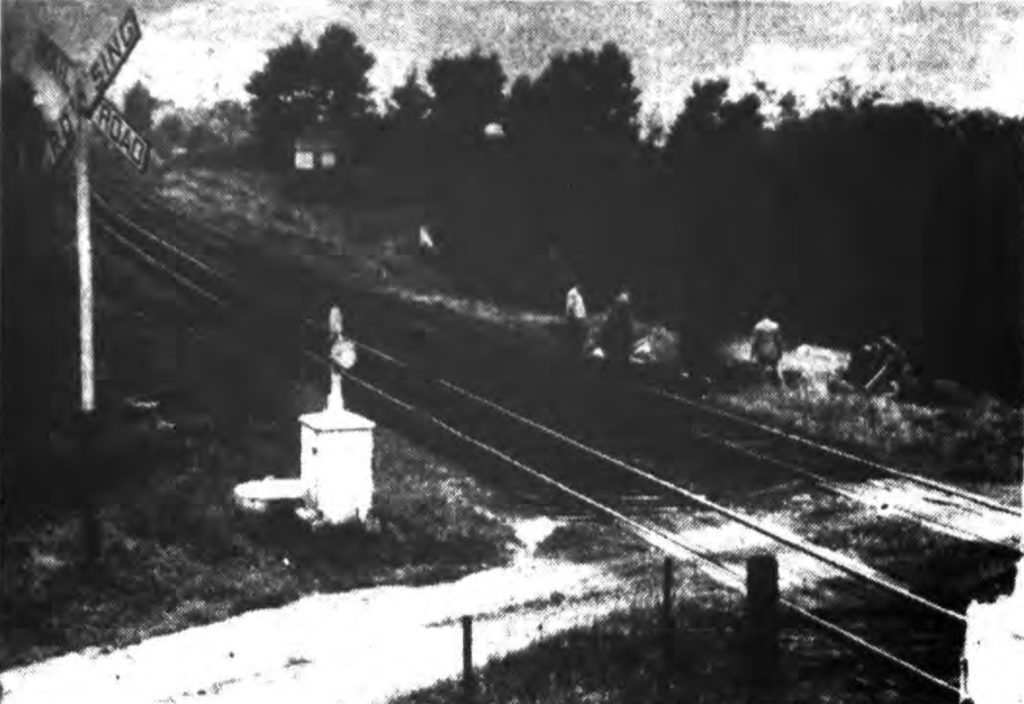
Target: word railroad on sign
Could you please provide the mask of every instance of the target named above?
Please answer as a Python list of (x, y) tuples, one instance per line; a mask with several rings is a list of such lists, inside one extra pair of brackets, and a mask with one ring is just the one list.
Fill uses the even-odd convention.
[(53, 165), (59, 164), (67, 153), (69, 153), (77, 138), (76, 116), (73, 107), (66, 105), (58, 117), (54, 127), (48, 130), (46, 149), (46, 160)]
[(57, 118), (53, 129), (49, 131), (47, 143), (47, 160), (54, 164), (58, 163), (69, 150), (75, 141), (77, 130), (74, 102), (78, 88), (79, 66), (45, 33), (40, 33), (37, 37), (35, 48), (37, 58), (41, 66), (49, 72), (71, 102), (65, 104)]
[(92, 121), (101, 132), (108, 137), (113, 145), (141, 172), (145, 171), (148, 163), (150, 147), (148, 143), (127, 121), (123, 114), (108, 100), (103, 98), (92, 115)]
[(40, 32), (37, 37), (36, 48), (36, 54), (40, 63), (56, 80), (67, 96), (70, 98), (75, 96), (77, 76), (79, 68), (75, 62), (69, 58), (62, 48), (58, 45), (47, 35)]

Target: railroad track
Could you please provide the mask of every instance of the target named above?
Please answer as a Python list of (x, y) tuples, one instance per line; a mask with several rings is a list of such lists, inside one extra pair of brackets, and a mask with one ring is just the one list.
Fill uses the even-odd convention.
[[(712, 452), (735, 467), (731, 476), (702, 476), (700, 489), (722, 500), (743, 499), (735, 493), (763, 491), (782, 480), (798, 481), (850, 500), (880, 506), (934, 529), (967, 539), (1014, 549), (1018, 510), (983, 496), (863, 458), (774, 428), (687, 395), (640, 382), (613, 380), (583, 371), (552, 355), (525, 358), (471, 330), (475, 355), (452, 355), (452, 350), (420, 333), (431, 328), (453, 329), (466, 326), (454, 316), (419, 310), (312, 275), (296, 275), (283, 256), (275, 268), (266, 262), (280, 252), (255, 253), (236, 236), (198, 222), (173, 230), (175, 240), (184, 240), (198, 258), (176, 248), (173, 253), (204, 282), (214, 270), (213, 286), (234, 286), (236, 295), (250, 299), (252, 285), (238, 289), (245, 265), (262, 261), (255, 277), (275, 294), (268, 302), (287, 316), (305, 315), (309, 333), (315, 335), (320, 323), (307, 319), (313, 309), (322, 314), (327, 300), (345, 301), (359, 338), (375, 336), (364, 345), (376, 373), (390, 373), (381, 367), (398, 362), (413, 374), (442, 377), (457, 386), (476, 390), (529, 417), (570, 429), (586, 441), (601, 446), (614, 439), (613, 451), (637, 458), (645, 456), (662, 464), (680, 464), (689, 452)], [(136, 218), (151, 222), (160, 203), (136, 187), (118, 200), (128, 215), (114, 214), (133, 228)], [(842, 491), (842, 484), (876, 481), (871, 493)], [(521, 382), (545, 366), (550, 372), (544, 385)], [(143, 232), (160, 254), (169, 245), (164, 238)], [(156, 218), (173, 222), (176, 215), (165, 208)], [(400, 350), (405, 362), (385, 350)], [(215, 267), (206, 266), (200, 258), (216, 262)], [(102, 202), (99, 210), (109, 212), (109, 203)], [(520, 367), (509, 373), (495, 372)], [(373, 317), (372, 328), (364, 322)]]
[[(481, 344), (478, 366), (454, 364), (436, 344), (421, 344), (414, 349), (416, 364), (404, 361), (388, 350), (409, 346), (407, 330), (420, 324), (420, 313), (358, 292), (342, 291), (355, 312), (363, 302), (375, 310), (382, 339), (362, 344), (364, 354), (348, 395), (355, 404), (373, 408), (374, 415), (429, 442), (437, 442), (437, 427), (486, 467), (491, 480), (522, 494), (525, 501), (553, 512), (577, 512), (580, 504), (596, 506), (619, 521), (682, 543), (677, 525), (664, 521), (659, 509), (688, 507), (691, 511), (728, 518), (753, 530), (764, 529), (756, 519), (723, 505), (762, 483), (768, 491), (784, 472), (765, 469), (784, 462), (799, 467), (810, 484), (837, 483), (879, 468), (845, 457), (848, 466), (807, 469), (807, 457), (780, 459), (773, 454), (786, 438), (742, 437), (724, 434), (721, 424), (709, 429), (710, 414), (705, 409), (701, 428), (692, 424), (695, 407), (669, 398), (664, 391), (628, 382), (610, 383), (563, 364), (556, 367), (557, 376), (541, 385), (523, 383), (519, 374), (480, 374), (508, 351), (499, 345)], [(97, 215), (104, 227), (137, 248), (151, 266), (193, 291), (205, 291), (228, 307), (259, 298), (261, 307), (282, 316), (302, 314), (310, 300), (323, 301), (322, 283), (307, 277), (284, 295), (261, 296), (234, 253), (240, 246), (229, 234), (199, 225), (180, 226), (176, 214), (115, 186), (98, 202)], [(889, 598), (902, 600), (944, 622), (936, 637), (953, 644), (963, 622), (956, 605), (944, 606), (888, 578), (769, 526), (763, 531), (774, 543), (815, 558), (819, 574), (831, 572), (830, 587), (838, 575), (881, 590)], [(692, 476), (668, 465), (689, 452), (695, 452), (702, 462), (727, 462), (731, 470), (720, 486), (710, 487), (706, 471), (701, 476), (701, 492), (685, 485)], [(280, 263), (262, 264), (260, 278), (293, 285), (297, 278)], [(218, 241), (199, 256), (193, 248), (206, 232)], [(935, 666), (948, 677), (956, 671), (949, 657), (938, 657)], [(531, 489), (524, 490), (523, 468), (543, 467), (542, 478), (533, 468)], [(960, 534), (962, 540), (995, 543), (984, 536)], [(306, 354), (316, 365), (324, 362), (314, 348)], [(312, 335), (322, 328), (316, 321), (308, 320)], [(267, 257), (249, 252), (245, 262)], [(695, 547), (704, 561), (715, 558)], [(652, 403), (651, 394), (661, 395), (661, 405)], [(382, 333), (384, 320), (394, 327)]]

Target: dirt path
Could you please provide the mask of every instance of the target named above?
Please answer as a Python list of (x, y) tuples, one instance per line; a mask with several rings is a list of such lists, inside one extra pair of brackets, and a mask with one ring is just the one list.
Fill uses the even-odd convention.
[(620, 606), (615, 578), (599, 567), (523, 557), (511, 566), (482, 571), (455, 582), (421, 587), (380, 587), (330, 595), (312, 595), (287, 606), (247, 613), (222, 622), (156, 638), (108, 653), (89, 650), (3, 673), (4, 703), (17, 704), (80, 701), (142, 703), (191, 701), (199, 698), (221, 702), (285, 701), (320, 702), (377, 702), (458, 674), (461, 667), (461, 615), (475, 615), (474, 650), (477, 662), (522, 648), (545, 635), (587, 622)]
[[(476, 665), (526, 647), (550, 635), (595, 622), (612, 612), (639, 605), (634, 583), (614, 570), (621, 562), (580, 563), (535, 557), (535, 548), (559, 524), (543, 518), (517, 522), (515, 527), (524, 547), (511, 565), (482, 571), (453, 582), (418, 587), (389, 586), (309, 596), (283, 607), (250, 612), (218, 623), (155, 638), (108, 653), (91, 649), (0, 674), (6, 704), (41, 704), (78, 700), (132, 704), (202, 701), (245, 704), (256, 701), (344, 702), (350, 704), (381, 702), (461, 674), (461, 615), (474, 615), (474, 661)], [(747, 555), (771, 547), (766, 540), (732, 523), (708, 522), (688, 512), (672, 511), (662, 517), (680, 538), (703, 546), (739, 572)], [(828, 576), (812, 559), (789, 550), (776, 551), (780, 562), (780, 585), (785, 595), (815, 595), (819, 606), (844, 600), (820, 581)], [(687, 564), (690, 556), (672, 544), (646, 535), (646, 541)], [(860, 561), (828, 550), (836, 560), (868, 573), (873, 571)], [(760, 518), (775, 523), (792, 520), (791, 507)]]

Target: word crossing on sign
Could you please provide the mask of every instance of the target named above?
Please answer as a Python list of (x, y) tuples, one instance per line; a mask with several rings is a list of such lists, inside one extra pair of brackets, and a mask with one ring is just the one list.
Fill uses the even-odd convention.
[(101, 49), (95, 60), (90, 64), (85, 89), (83, 108), (86, 115), (91, 115), (118, 73), (141, 38), (141, 30), (134, 10), (129, 8), (114, 32)]
[(69, 58), (62, 48), (47, 35), (41, 32), (37, 36), (35, 47), (36, 57), (40, 65), (51, 74), (69, 98), (76, 99), (76, 88), (78, 72), (78, 65)]
[(45, 155), (46, 162), (52, 167), (60, 163), (77, 140), (77, 117), (71, 105), (65, 105), (54, 126), (47, 128), (47, 141)]
[(97, 110), (92, 114), (92, 121), (120, 152), (132, 162), (140, 172), (144, 172), (148, 165), (150, 150), (150, 144), (132, 128), (123, 115), (109, 100), (102, 99)]

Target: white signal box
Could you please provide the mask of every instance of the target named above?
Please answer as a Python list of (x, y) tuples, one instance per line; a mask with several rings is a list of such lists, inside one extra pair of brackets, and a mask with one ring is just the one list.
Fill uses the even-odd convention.
[(327, 523), (366, 522), (371, 508), (373, 492), (373, 421), (344, 409), (340, 369), (350, 369), (356, 362), (355, 344), (343, 336), (343, 318), (339, 309), (333, 306), (328, 317), (331, 340), (331, 387), (324, 412), (301, 415), (301, 481), (306, 486), (311, 502)]
[(370, 511), (373, 493), (373, 432), (376, 424), (363, 416), (341, 409), (329, 409), (321, 412), (306, 414), (300, 417), (301, 437), (301, 479), (313, 504), (327, 523), (366, 522)]

